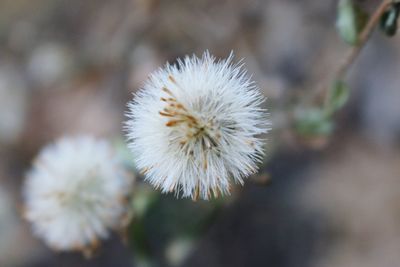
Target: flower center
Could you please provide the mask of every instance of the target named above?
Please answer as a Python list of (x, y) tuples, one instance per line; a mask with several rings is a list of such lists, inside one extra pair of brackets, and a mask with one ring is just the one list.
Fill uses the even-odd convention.
[(94, 171), (92, 171), (89, 173), (84, 174), (90, 176), (85, 179), (81, 180), (72, 186), (72, 188), (61, 190), (48, 195), (50, 197), (56, 198), (59, 203), (64, 207), (68, 207), (74, 210), (79, 209), (83, 207), (91, 209), (105, 201), (103, 197), (102, 198), (103, 191)]
[[(167, 97), (161, 97), (161, 101), (165, 102), (165, 108), (159, 112), (160, 115), (169, 119), (165, 125), (173, 129), (173, 136), (170, 140), (171, 143), (179, 142), (180, 147), (186, 154), (191, 155), (195, 153), (196, 147), (200, 148), (201, 155), (208, 152), (206, 151), (216, 151), (219, 155), (219, 143), (221, 137), (217, 121), (215, 116), (209, 118), (200, 116), (195, 114), (177, 100), (177, 97), (168, 88), (164, 87), (162, 89), (167, 95)], [(169, 80), (174, 81), (171, 75)]]

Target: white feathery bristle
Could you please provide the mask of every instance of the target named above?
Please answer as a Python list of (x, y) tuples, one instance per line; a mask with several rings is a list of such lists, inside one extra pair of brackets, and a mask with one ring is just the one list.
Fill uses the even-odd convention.
[(151, 75), (148, 80), (130, 103), (126, 128), (130, 148), (134, 154), (137, 167), (145, 174), (145, 179), (164, 192), (173, 192), (184, 197), (209, 199), (212, 195), (216, 196), (230, 193), (230, 180), (243, 184), (243, 179), (257, 171), (257, 164), (263, 160), (263, 141), (259, 136), (269, 130), (269, 120), (265, 110), (259, 107), (265, 99), (240, 64), (232, 64), (233, 53), (227, 59), (218, 61), (206, 51), (201, 59), (195, 56), (186, 57), (175, 65), (168, 64)]
[(99, 240), (107, 238), (110, 230), (122, 227), (121, 223), (127, 211), (127, 198), (132, 188), (133, 177), (126, 173), (116, 157), (109, 144), (103, 140), (83, 136), (74, 138), (65, 137), (44, 148), (36, 158), (33, 168), (27, 175), (24, 187), (25, 217), (32, 225), (34, 233), (41, 238), (52, 248), (58, 250), (83, 250), (97, 245)]

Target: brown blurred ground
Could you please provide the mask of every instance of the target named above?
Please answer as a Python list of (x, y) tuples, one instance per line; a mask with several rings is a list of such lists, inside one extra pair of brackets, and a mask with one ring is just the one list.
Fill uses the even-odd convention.
[[(29, 168), (31, 160), (43, 145), (64, 134), (88, 133), (121, 141), (124, 106), (149, 73), (163, 64), (185, 54), (200, 54), (207, 49), (219, 57), (225, 57), (234, 49), (237, 59), (244, 58), (247, 67), (266, 96), (275, 130), (269, 137), (269, 160), (260, 173), (271, 177), (272, 184), (263, 188), (250, 181), (225, 205), (203, 231), (188, 257), (181, 262), (181, 266), (328, 266), (377, 266), (399, 266), (400, 224), (400, 113), (399, 36), (391, 39), (375, 34), (351, 73), (352, 96), (349, 105), (336, 117), (339, 123), (332, 140), (323, 151), (313, 151), (298, 144), (285, 134), (286, 109), (293, 94), (301, 94), (314, 88), (327, 78), (338, 63), (347, 48), (338, 37), (334, 27), (337, 1), (255, 0), (246, 1), (144, 0), (87, 1), (37, 0), (0, 0), (0, 237), (0, 267), (38, 266), (130, 266), (136, 256), (116, 238), (108, 242), (95, 259), (87, 263), (79, 255), (57, 254), (48, 250), (32, 236), (27, 225), (21, 221), (19, 213), (21, 204), (20, 189), (24, 173)], [(174, 263), (164, 250), (173, 234), (164, 229), (160, 209), (167, 218), (179, 201), (169, 197), (162, 197), (163, 202), (147, 221), (151, 249), (160, 266), (168, 266)], [(184, 204), (185, 209), (204, 209), (203, 204)], [(380, 1), (359, 1), (370, 8)]]

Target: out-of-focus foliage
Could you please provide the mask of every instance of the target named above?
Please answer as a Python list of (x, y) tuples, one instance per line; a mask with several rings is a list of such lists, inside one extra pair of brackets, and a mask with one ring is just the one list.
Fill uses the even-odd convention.
[(381, 18), (380, 23), (380, 27), (383, 32), (388, 36), (393, 36), (396, 34), (398, 26), (398, 19), (400, 12), (400, 3), (395, 3), (390, 6), (390, 7), (383, 15)]
[(326, 114), (331, 115), (335, 112), (341, 109), (347, 102), (349, 98), (350, 92), (350, 91), (346, 83), (342, 81), (338, 80), (339, 81), (335, 81), (331, 88), (328, 92), (328, 96), (325, 105), (325, 110)]
[(332, 133), (333, 127), (333, 123), (330, 116), (326, 112), (324, 109), (318, 108), (309, 108), (307, 109), (301, 110), (296, 113), (296, 129), (299, 134), (306, 136), (313, 136), (328, 135)]
[(338, 4), (338, 12), (336, 25), (338, 29), (340, 35), (344, 41), (351, 45), (356, 45), (358, 41), (359, 34), (363, 29), (366, 23), (368, 16), (363, 9), (352, 0), (340, 0)]

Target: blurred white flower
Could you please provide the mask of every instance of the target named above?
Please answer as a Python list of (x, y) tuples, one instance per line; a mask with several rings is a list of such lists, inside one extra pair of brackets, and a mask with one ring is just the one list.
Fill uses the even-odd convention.
[(38, 89), (62, 89), (65, 87), (60, 86), (72, 76), (75, 65), (75, 60), (74, 55), (69, 48), (62, 44), (54, 42), (46, 42), (31, 50), (31, 56), (27, 65), (28, 74), (31, 79)]
[(232, 53), (227, 60), (218, 61), (206, 51), (202, 58), (188, 57), (174, 65), (167, 64), (164, 68), (153, 73), (129, 105), (128, 121), (126, 127), (130, 147), (134, 154), (137, 167), (146, 175), (146, 180), (164, 192), (175, 191), (176, 196), (180, 194), (185, 197), (209, 199), (212, 194), (216, 197), (221, 194), (228, 194), (230, 190), (230, 179), (243, 184), (243, 178), (255, 173), (263, 155), (263, 140), (258, 137), (269, 130), (269, 121), (264, 110), (260, 106), (264, 99), (241, 65), (232, 64)]
[(123, 169), (108, 143), (102, 140), (98, 140), (90, 137), (78, 137), (76, 138), (63, 138), (53, 144), (49, 145), (43, 149), (36, 159), (32, 170), (28, 173), (24, 189), (25, 207), (25, 215), (28, 221), (32, 223), (34, 233), (41, 238), (51, 247), (57, 250), (80, 250), (84, 251), (89, 248), (94, 248), (98, 245), (99, 239), (107, 238), (110, 229), (116, 229), (123, 226), (122, 222), (127, 211), (127, 198), (132, 186), (132, 178)]

